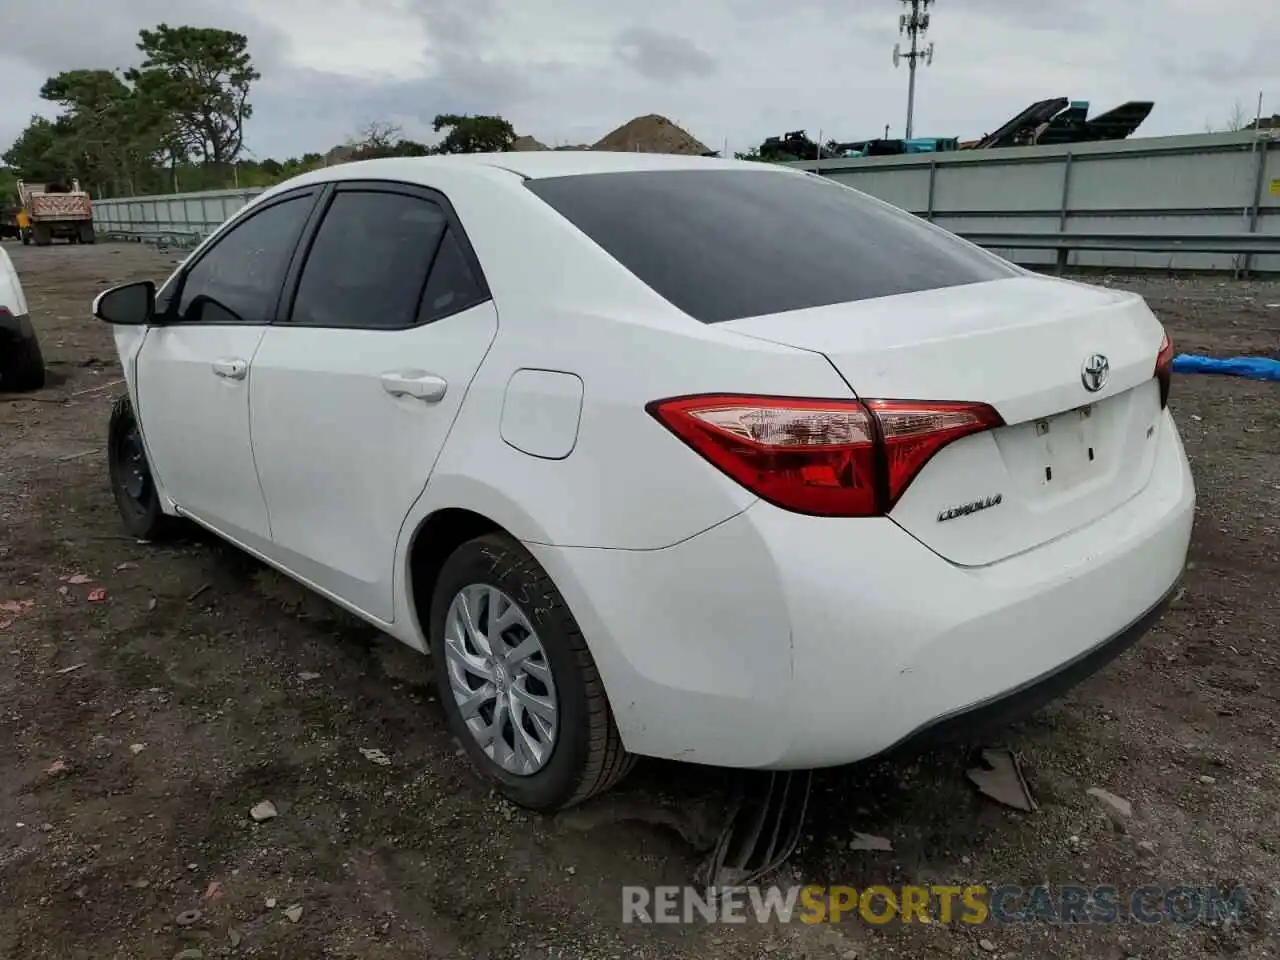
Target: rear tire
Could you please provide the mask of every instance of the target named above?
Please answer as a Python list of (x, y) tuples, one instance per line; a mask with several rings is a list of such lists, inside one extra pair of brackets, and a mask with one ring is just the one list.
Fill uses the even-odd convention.
[[(505, 534), (488, 534), (461, 545), (444, 564), (434, 588), (429, 617), (430, 646), (439, 694), (454, 732), (475, 765), (515, 804), (548, 814), (571, 807), (613, 786), (632, 769), (635, 759), (624, 750), (599, 673), (571, 611), (545, 571), (523, 546)], [(461, 593), (492, 590), (519, 613), (510, 616), (525, 626), (513, 625), (499, 643), (523, 647), (530, 636), (542, 647), (535, 657), (538, 672), (551, 674), (548, 686), (513, 667), (495, 685), (494, 703), (517, 687), (555, 703), (555, 731), (546, 756), (534, 772), (515, 772), (487, 752), (464, 718), (458, 700), (456, 674), (459, 657), (445, 650), (452, 612)], [(507, 717), (510, 740), (490, 739), (496, 755), (519, 736), (515, 723), (536, 723), (532, 712)], [(490, 609), (480, 612), (476, 603), (475, 628), (488, 634)], [(471, 713), (473, 723), (491, 723), (493, 714)], [(456, 649), (457, 631), (449, 645)], [(479, 674), (469, 682), (480, 683)]]
[(0, 390), (11, 392), (27, 392), (42, 389), (46, 381), (46, 367), (37, 337), (33, 330), (30, 337), (13, 339), (0, 355)]
[(35, 225), (31, 229), (33, 239), (36, 246), (43, 247), (51, 245), (53, 237), (51, 228), (47, 225)]
[(127, 393), (118, 398), (111, 411), (108, 430), (108, 466), (110, 486), (125, 528), (129, 534), (140, 540), (158, 540), (171, 539), (180, 533), (183, 525), (180, 519), (166, 514), (161, 510), (160, 499), (146, 457), (139, 428)]
[(95, 229), (92, 223), (81, 223), (78, 228), (77, 242), (84, 244), (94, 244), (96, 241), (96, 236)]

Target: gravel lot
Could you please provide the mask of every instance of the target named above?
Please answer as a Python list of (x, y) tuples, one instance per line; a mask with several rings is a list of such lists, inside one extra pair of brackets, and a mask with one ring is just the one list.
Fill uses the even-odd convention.
[[(1250, 886), (1254, 903), (1242, 924), (1059, 926), (757, 925), (621, 926), (621, 884), (685, 883), (697, 860), (676, 829), (715, 823), (724, 778), (713, 771), (647, 762), (612, 795), (562, 819), (536, 818), (500, 802), (467, 768), (432, 697), (428, 663), (230, 548), (203, 539), (159, 548), (122, 536), (105, 478), (104, 439), (108, 408), (123, 386), (109, 330), (88, 317), (90, 299), (108, 283), (167, 274), (177, 257), (137, 245), (97, 246), (7, 247), (23, 278), (53, 377), (36, 396), (0, 395), (0, 612), (0, 691), (0, 958), (56, 958), (273, 957), (679, 958), (830, 957), (1178, 958), (1276, 955), (1275, 886), (1280, 875), (1280, 775), (1277, 695), (1280, 662), (1280, 386), (1219, 378), (1175, 377), (1173, 403), (1200, 487), (1200, 510), (1185, 594), (1144, 643), (1003, 741), (1020, 752), (1040, 810), (1024, 814), (984, 800), (962, 776), (973, 756), (961, 748), (904, 762), (826, 772), (817, 779), (806, 840), (781, 880), (836, 884), (977, 883)], [(1145, 293), (1183, 350), (1229, 354), (1280, 351), (1280, 283), (1105, 278)], [(1117, 818), (1085, 791), (1100, 786), (1131, 802), (1133, 816)], [(892, 852), (850, 851), (854, 830), (892, 839)], [(279, 816), (256, 824), (249, 809), (270, 799)], [(372, 763), (360, 748), (384, 750), (390, 765)]]

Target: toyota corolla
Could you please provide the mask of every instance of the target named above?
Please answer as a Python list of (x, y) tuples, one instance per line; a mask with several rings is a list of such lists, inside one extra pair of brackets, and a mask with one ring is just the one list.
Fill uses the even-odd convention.
[(549, 152), (366, 161), (311, 172), (268, 190), (214, 233), (163, 284), (127, 283), (97, 297), (95, 315), (112, 324), (129, 387), (110, 418), (110, 480), (127, 530), (150, 540), (193, 520), (431, 657), (448, 718), (475, 762), (515, 801), (541, 811), (567, 807), (609, 787), (639, 755), (750, 769), (801, 769), (846, 763), (1025, 712), (1110, 659), (1154, 622), (1184, 568), (1196, 497), (1168, 400), (1172, 350), (1161, 324), (1138, 295), (1036, 275), (841, 183), (769, 164), (630, 154)]

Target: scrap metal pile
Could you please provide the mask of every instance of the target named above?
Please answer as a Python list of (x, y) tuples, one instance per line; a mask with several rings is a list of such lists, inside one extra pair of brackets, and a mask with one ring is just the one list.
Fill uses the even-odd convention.
[(1089, 119), (1087, 101), (1072, 101), (1067, 98), (1053, 98), (1031, 104), (993, 132), (975, 140), (961, 142), (956, 138), (873, 139), (849, 142), (828, 141), (820, 144), (809, 139), (803, 130), (790, 132), (781, 137), (769, 137), (757, 148), (761, 159), (776, 161), (802, 161), (823, 159), (938, 152), (1045, 144), (1060, 144), (1124, 139), (1133, 134), (1149, 115), (1154, 105), (1151, 101), (1132, 101)]
[(996, 130), (975, 141), (961, 145), (962, 149), (984, 149), (997, 147), (1121, 140), (1131, 135), (1147, 118), (1154, 106), (1151, 101), (1131, 101), (1104, 113), (1088, 118), (1089, 101), (1071, 101), (1066, 98), (1053, 98), (1032, 104)]

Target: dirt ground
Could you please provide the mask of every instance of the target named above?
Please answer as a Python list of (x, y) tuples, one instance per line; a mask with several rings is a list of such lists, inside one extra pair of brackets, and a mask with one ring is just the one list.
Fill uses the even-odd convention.
[[(677, 829), (711, 823), (725, 796), (718, 772), (646, 762), (613, 795), (561, 819), (535, 818), (500, 801), (468, 769), (430, 692), (429, 663), (225, 546), (202, 538), (162, 548), (123, 537), (105, 479), (104, 436), (109, 406), (123, 387), (108, 329), (89, 318), (89, 300), (109, 283), (168, 274), (177, 256), (137, 245), (96, 246), (7, 247), (23, 278), (53, 379), (43, 392), (0, 400), (0, 958), (336, 957), (341, 958), (829, 958), (938, 957), (1071, 958), (1276, 956), (1276, 882), (1280, 874), (1280, 454), (1280, 386), (1219, 378), (1175, 377), (1173, 403), (1200, 487), (1199, 515), (1184, 595), (1145, 642), (1002, 741), (1020, 752), (1040, 809), (1024, 814), (983, 799), (963, 777), (972, 754), (957, 748), (902, 762), (828, 771), (817, 778), (804, 844), (779, 878), (786, 883), (1115, 884), (1123, 893), (1143, 885), (1248, 886), (1253, 902), (1242, 922), (1068, 927), (1049, 924), (915, 925), (621, 925), (621, 884), (684, 884), (698, 861)], [(1183, 350), (1230, 354), (1280, 351), (1280, 283), (1105, 278), (1146, 293)], [(892, 852), (850, 850), (854, 831), (890, 838)], [(1086, 793), (1101, 786), (1133, 804), (1126, 819)], [(279, 816), (257, 824), (248, 813), (262, 799), (274, 803)], [(360, 749), (382, 749), (390, 764), (373, 763)]]

